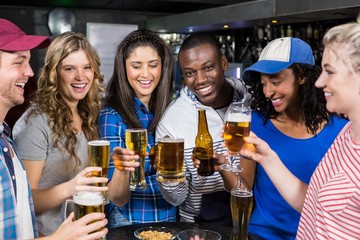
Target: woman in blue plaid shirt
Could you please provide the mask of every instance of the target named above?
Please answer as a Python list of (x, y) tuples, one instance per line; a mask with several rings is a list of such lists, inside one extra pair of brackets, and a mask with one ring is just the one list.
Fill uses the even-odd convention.
[(148, 133), (148, 140), (147, 153), (155, 143), (155, 128), (172, 97), (173, 67), (173, 56), (170, 48), (158, 35), (147, 30), (136, 30), (128, 35), (119, 45), (116, 52), (113, 75), (108, 85), (105, 106), (101, 111), (99, 121), (100, 132), (102, 138), (110, 141), (112, 151), (117, 152), (116, 156), (110, 159), (108, 193), (111, 201), (106, 210), (108, 221), (108, 229), (135, 223), (142, 223), (168, 221), (176, 221), (176, 208), (163, 199), (156, 180), (156, 170), (151, 166), (148, 156), (145, 161), (145, 178), (147, 186), (146, 190), (129, 191), (129, 171), (133, 171), (138, 164), (133, 162), (134, 158), (138, 158), (133, 152), (127, 151), (125, 145), (125, 129), (130, 128), (146, 128)]

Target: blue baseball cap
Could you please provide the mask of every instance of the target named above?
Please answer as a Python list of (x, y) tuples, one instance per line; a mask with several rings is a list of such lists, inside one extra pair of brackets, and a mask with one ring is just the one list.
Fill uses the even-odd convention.
[(315, 62), (312, 50), (309, 44), (300, 39), (291, 37), (282, 37), (274, 40), (267, 44), (261, 53), (258, 61), (249, 67), (244, 70), (244, 74), (253, 71), (266, 74), (274, 74), (279, 72), (287, 68), (294, 63), (314, 65)]

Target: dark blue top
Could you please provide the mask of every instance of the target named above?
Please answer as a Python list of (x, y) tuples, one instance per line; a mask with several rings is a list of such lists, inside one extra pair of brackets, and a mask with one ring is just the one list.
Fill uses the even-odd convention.
[[(298, 178), (302, 181), (308, 184), (312, 174), (339, 132), (348, 121), (334, 116), (330, 121), (330, 124), (325, 126), (316, 136), (305, 139), (298, 139), (287, 136), (280, 132), (269, 120), (263, 126), (263, 119), (254, 111), (252, 115), (251, 129), (256, 135), (268, 143), (269, 145), (279, 156), (284, 165)], [(281, 196), (273, 184), (260, 164), (257, 167), (254, 185), (254, 209), (252, 213), (249, 225), (249, 232), (266, 239), (295, 239), (300, 216), (300, 214), (289, 205)]]

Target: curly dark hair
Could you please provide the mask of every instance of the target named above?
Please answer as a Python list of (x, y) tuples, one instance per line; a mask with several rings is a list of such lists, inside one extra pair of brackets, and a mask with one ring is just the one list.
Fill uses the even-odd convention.
[(113, 74), (108, 84), (107, 88), (106, 105), (110, 105), (120, 113), (126, 125), (130, 128), (141, 128), (141, 124), (134, 110), (134, 100), (135, 92), (127, 79), (125, 62), (136, 48), (141, 47), (148, 46), (155, 50), (161, 59), (162, 66), (160, 82), (151, 95), (149, 106), (149, 110), (154, 114), (154, 118), (151, 124), (148, 128), (148, 132), (154, 132), (155, 129), (162, 115), (172, 98), (173, 88), (173, 57), (170, 47), (157, 34), (147, 30), (135, 30), (125, 37), (123, 41), (118, 45), (116, 53)]
[[(326, 102), (323, 90), (315, 87), (315, 82), (320, 75), (322, 69), (318, 66), (305, 64), (294, 63), (289, 67), (293, 72), (296, 80), (305, 79), (304, 84), (299, 86), (300, 108), (302, 109), (305, 120), (305, 124), (309, 133), (314, 134), (321, 128), (321, 124), (325, 121), (328, 122), (330, 114), (326, 108)], [(263, 92), (263, 87), (260, 80), (260, 73), (252, 71), (244, 75), (246, 83), (249, 87), (249, 91), (252, 95), (251, 108), (257, 111), (263, 119), (264, 124), (270, 119), (275, 118), (281, 114), (275, 110), (271, 102), (265, 96)]]

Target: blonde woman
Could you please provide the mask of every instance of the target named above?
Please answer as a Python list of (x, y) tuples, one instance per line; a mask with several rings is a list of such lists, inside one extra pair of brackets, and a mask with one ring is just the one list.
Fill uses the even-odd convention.
[[(95, 182), (107, 182), (107, 178), (86, 178), (86, 174), (98, 168), (87, 167), (87, 142), (98, 138), (97, 118), (100, 110), (100, 94), (103, 90), (101, 86), (103, 79), (99, 69), (100, 63), (96, 50), (92, 47), (84, 35), (79, 33), (67, 32), (56, 37), (52, 42), (47, 51), (44, 66), (37, 81), (38, 88), (30, 107), (16, 123), (14, 127), (14, 138), (25, 167), (33, 194), (38, 226), (41, 235), (48, 235), (54, 232), (60, 225), (62, 221), (61, 210), (62, 203), (76, 191), (96, 188), (87, 184)], [(96, 190), (106, 191), (107, 187), (103, 187)]]

